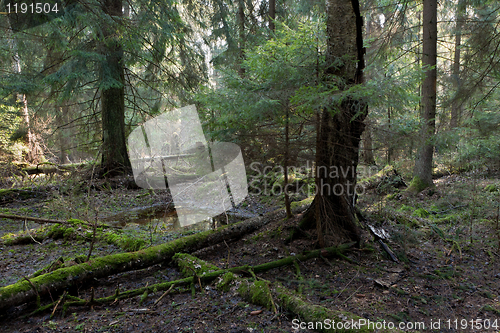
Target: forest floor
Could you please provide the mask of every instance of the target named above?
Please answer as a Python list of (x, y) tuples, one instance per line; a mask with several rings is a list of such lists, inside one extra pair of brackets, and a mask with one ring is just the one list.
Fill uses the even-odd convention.
[[(390, 177), (367, 190), (357, 203), (370, 224), (386, 231), (391, 237), (385, 241), (399, 258), (399, 262), (392, 261), (374, 240), (367, 227), (363, 232), (363, 243), (360, 250), (353, 249), (345, 254), (350, 259), (313, 259), (302, 262), (297, 267), (281, 267), (258, 275), (301, 293), (308, 302), (330, 308), (348, 311), (373, 322), (392, 322), (410, 332), (412, 325), (422, 331), (445, 332), (498, 332), (500, 327), (500, 239), (497, 208), (500, 200), (500, 179), (498, 173), (472, 172), (467, 174), (449, 175), (435, 180), (436, 187), (412, 197), (392, 186)], [(141, 303), (139, 296), (110, 305), (69, 308), (64, 317), (58, 308), (51, 317), (52, 310), (23, 318), (35, 308), (34, 304), (22, 305), (0, 315), (0, 332), (309, 332), (309, 329), (295, 329), (295, 315), (284, 311), (273, 312), (244, 300), (233, 290), (222, 292), (209, 283), (202, 291), (169, 294), (154, 306), (161, 293), (151, 294)], [(128, 190), (119, 186), (120, 180), (92, 186), (90, 190), (79, 183), (72, 184), (67, 180), (34, 181), (31, 188), (42, 194), (24, 198), (17, 197), (2, 204), (1, 213), (62, 219), (77, 218), (92, 221), (132, 208), (149, 206), (167, 201), (168, 195), (144, 190)], [(299, 215), (287, 220), (275, 220), (256, 232), (236, 241), (203, 249), (192, 254), (221, 268), (260, 264), (313, 249), (314, 235), (285, 244), (284, 240), (299, 219)], [(69, 235), (58, 239), (47, 238), (37, 243), (14, 245), (0, 244), (0, 286), (11, 284), (40, 269), (62, 256), (66, 260), (88, 254), (90, 241)], [(127, 272), (96, 280), (90, 285), (80, 285), (70, 292), (81, 298), (89, 300), (92, 286), (96, 297), (112, 295), (117, 287), (126, 290), (182, 277), (173, 264), (165, 263), (142, 270)], [(163, 222), (144, 224), (128, 223), (123, 232), (136, 239), (144, 239), (140, 246), (149, 246), (197, 232), (197, 230), (174, 230)], [(263, 214), (280, 204), (279, 198), (264, 199), (251, 195), (240, 209), (248, 214)], [(100, 239), (95, 245), (92, 256), (123, 252), (128, 243), (110, 243)], [(0, 219), (0, 237), (23, 230), (23, 221)], [(27, 221), (27, 228), (37, 228), (35, 223)]]

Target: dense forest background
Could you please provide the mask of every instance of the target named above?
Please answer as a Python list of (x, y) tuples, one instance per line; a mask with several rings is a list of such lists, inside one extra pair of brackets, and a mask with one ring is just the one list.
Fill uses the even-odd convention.
[[(176, 2), (120, 1), (59, 3), (59, 13), (43, 24), (29, 26), (29, 14), (9, 18), (8, 14), (0, 16), (2, 33), (0, 86), (2, 127), (1, 149), (3, 162), (62, 163), (102, 160), (111, 168), (127, 163), (124, 139), (138, 125), (167, 110), (195, 103), (204, 122), (205, 133), (210, 140), (231, 141), (242, 146), (246, 163), (282, 164), (287, 150), (289, 165), (300, 166), (315, 159), (315, 113), (334, 92), (321, 83), (325, 68), (326, 37), (325, 30), (325, 4), (321, 1), (241, 1)], [(461, 1), (446, 1), (438, 6), (437, 75), (437, 105), (432, 143), (435, 148), (433, 166), (446, 171), (499, 166), (499, 115), (497, 111), (499, 63), (498, 5), (493, 1)], [(413, 1), (389, 2), (365, 1), (360, 3), (364, 22), (364, 42), (366, 49), (366, 83), (355, 92), (369, 104), (369, 112), (361, 146), (361, 163), (368, 165), (393, 164), (410, 173), (422, 142), (420, 132), (422, 121), (421, 95), (423, 78), (428, 68), (422, 64), (422, 3)], [(289, 135), (285, 150), (285, 128)], [(124, 10), (113, 13), (117, 6)]]
[[(403, 323), (402, 332), (441, 321), (443, 332), (488, 330), (500, 328), (500, 273), (500, 106), (500, 4), (492, 0), (304, 0), (103, 0), (48, 0), (40, 6), (0, 0), (0, 320), (4, 331), (62, 331), (245, 332), (336, 331), (326, 328), (295, 326), (299, 320), (312, 322), (370, 320), (374, 323)], [(197, 111), (208, 144), (199, 141), (181, 155), (173, 142), (164, 142), (156, 152), (147, 138), (153, 120), (186, 106)], [(229, 168), (214, 166), (216, 141), (241, 148), (249, 194), (243, 202), (235, 203)], [(194, 216), (207, 208), (198, 203), (186, 210), (191, 199), (221, 195), (233, 208), (187, 228), (179, 222), (182, 208)], [(126, 140), (132, 132), (142, 134), (150, 155), (134, 156)], [(152, 162), (140, 179), (132, 166), (138, 160)], [(173, 183), (182, 189), (180, 206), (173, 193)], [(208, 163), (204, 168), (196, 164), (195, 155)], [(206, 177), (206, 187), (193, 187)], [(164, 187), (142, 186), (150, 181)]]

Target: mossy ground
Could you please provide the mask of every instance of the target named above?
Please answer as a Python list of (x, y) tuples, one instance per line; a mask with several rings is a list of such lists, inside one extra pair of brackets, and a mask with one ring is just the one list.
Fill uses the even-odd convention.
[[(298, 263), (301, 275), (293, 265), (257, 275), (301, 294), (309, 303), (331, 309), (341, 309), (376, 322), (422, 321), (470, 318), (496, 319), (500, 310), (500, 262), (496, 224), (499, 191), (490, 191), (489, 184), (499, 185), (499, 175), (475, 173), (449, 176), (435, 180), (436, 189), (409, 196), (402, 190), (395, 189), (390, 195), (379, 195), (374, 189), (359, 198), (358, 205), (370, 222), (388, 231), (391, 236), (387, 243), (402, 261), (399, 265), (390, 261), (367, 232), (363, 232), (364, 243), (361, 250), (348, 253), (351, 263), (341, 259), (314, 259)], [(194, 299), (189, 291), (181, 293), (175, 288), (157, 304), (153, 305), (163, 292), (149, 293), (139, 305), (142, 296), (105, 306), (70, 308), (63, 319), (58, 309), (53, 319), (49, 316), (51, 311), (25, 319), (18, 319), (19, 310), (27, 311), (25, 307), (9, 313), (2, 326), (4, 332), (23, 331), (37, 329), (41, 332), (63, 331), (112, 332), (126, 331), (203, 332), (291, 332), (293, 314), (281, 311), (278, 315), (262, 306), (244, 300), (230, 288), (217, 289), (215, 284), (196, 286)], [(311, 249), (311, 239), (303, 238), (286, 245), (282, 242), (297, 219), (276, 221), (241, 240), (221, 244), (192, 254), (219, 268), (260, 264)], [(88, 254), (89, 241), (68, 236), (90, 231), (71, 227), (75, 230), (60, 230), (61, 238), (47, 238), (39, 243), (12, 246), (0, 245), (2, 253), (0, 284), (9, 284), (46, 266), (61, 256), (66, 260)], [(117, 287), (122, 291), (182, 277), (174, 264), (166, 262), (150, 268), (99, 279), (92, 284), (96, 298), (115, 294)], [(54, 203), (29, 199), (11, 205), (4, 211), (58, 218)], [(150, 245), (150, 234), (154, 243), (181, 236), (145, 226), (134, 226), (123, 233), (145, 240), (145, 248)], [(94, 256), (122, 252), (123, 248), (102, 239), (94, 245)], [(105, 194), (114, 197), (101, 206), (99, 211), (124, 209), (118, 191)], [(136, 197), (139, 201), (152, 196), (145, 191), (124, 191), (123, 203)], [(5, 220), (3, 232), (17, 233), (22, 227), (21, 222)], [(90, 284), (68, 291), (88, 300), (91, 294)], [(390, 280), (396, 278), (390, 288), (381, 287), (374, 280)], [(104, 194), (95, 193), (94, 202), (104, 201)], [(260, 204), (256, 201), (248, 201), (249, 208)], [(255, 310), (263, 310), (260, 314), (250, 315)], [(28, 222), (30, 229), (36, 225)]]

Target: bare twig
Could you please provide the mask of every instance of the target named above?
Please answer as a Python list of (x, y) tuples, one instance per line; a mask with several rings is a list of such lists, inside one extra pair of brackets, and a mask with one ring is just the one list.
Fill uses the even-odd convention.
[(358, 276), (359, 272), (360, 271), (357, 271), (355, 276), (348, 282), (342, 290), (336, 297), (337, 298), (341, 295), (354, 279)]
[(66, 295), (66, 291), (64, 291), (62, 296), (60, 297), (55, 306), (52, 312), (50, 317), (52, 318), (54, 315), (56, 311), (58, 306), (62, 301), (65, 297)]
[(226, 270), (229, 266), (230, 254), (230, 249), (225, 239), (224, 242), (224, 243), (228, 249), (228, 253), (226, 265)]
[(201, 282), (201, 280), (199, 276), (198, 276), (196, 272), (192, 267), (187, 266), (185, 266), (193, 272), (193, 279), (196, 278), (198, 279), (198, 281), (200, 288), (201, 291), (204, 292)]
[[(39, 224), (47, 223), (71, 225), (73, 223), (66, 221), (62, 220), (50, 219), (41, 218), (26, 216), (8, 214), (0, 213), (0, 218), (10, 219), (15, 220), (23, 220), (32, 221), (36, 223), (41, 223)], [(110, 228), (112, 227), (108, 225), (103, 223), (99, 223), (99, 226), (106, 228)], [(93, 223), (88, 222), (84, 221), (78, 221), (81, 223), (91, 226), (93, 226)]]
[(37, 305), (39, 308), (40, 304), (40, 296), (38, 292), (38, 291), (35, 286), (28, 278), (29, 277), (23, 276), (24, 279), (28, 281), (32, 288), (35, 292), (37, 295)]
[(343, 305), (351, 298), (352, 298), (353, 295), (358, 292), (358, 290), (363, 286), (359, 286), (348, 298), (341, 303), (339, 307)]
[[(28, 227), (27, 229), (26, 227), (26, 231), (27, 233), (33, 241), (34, 242), (40, 245), (42, 244), (36, 240), (31, 234)], [(24, 223), (25, 223), (26, 226), (26, 219)]]
[(164, 293), (163, 293), (161, 297), (156, 300), (153, 305), (153, 307), (157, 305), (162, 299), (165, 296), (172, 290), (175, 285), (176, 284), (172, 284), (168, 290)]

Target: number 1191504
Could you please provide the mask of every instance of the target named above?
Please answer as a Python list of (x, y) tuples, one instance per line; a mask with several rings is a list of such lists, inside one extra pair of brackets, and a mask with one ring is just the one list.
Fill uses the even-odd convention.
[(52, 4), (50, 3), (6, 3), (7, 14), (14, 13), (19, 13), (26, 14), (24, 13), (33, 14), (38, 14), (45, 13), (43, 14), (56, 13), (59, 11), (57, 3)]

